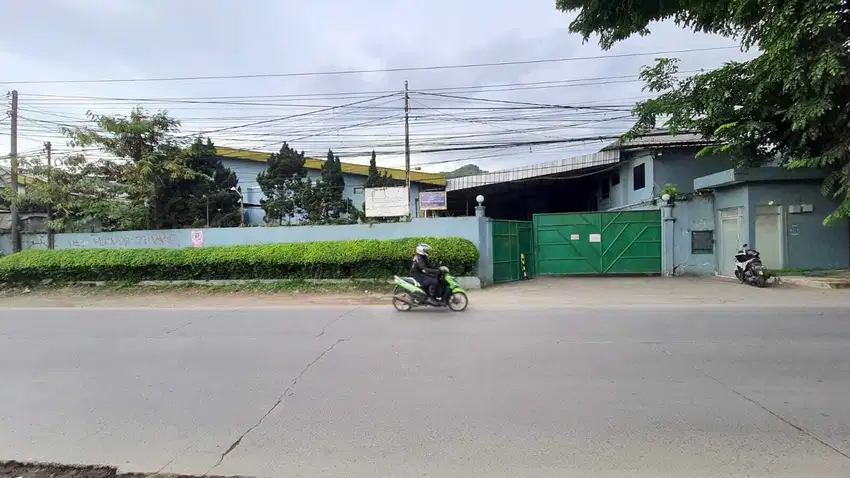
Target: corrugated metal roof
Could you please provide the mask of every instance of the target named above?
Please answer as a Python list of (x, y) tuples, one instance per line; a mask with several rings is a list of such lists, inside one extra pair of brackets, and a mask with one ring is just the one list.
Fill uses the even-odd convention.
[(715, 141), (708, 140), (698, 133), (683, 132), (675, 135), (670, 134), (669, 130), (661, 128), (659, 129), (653, 129), (643, 136), (626, 141), (622, 143), (618, 141), (611, 144), (602, 149), (602, 151), (625, 150), (629, 150), (642, 149), (654, 147), (667, 147), (689, 145), (697, 146), (713, 144)]
[(450, 191), (466, 189), (488, 185), (542, 177), (554, 174), (594, 167), (617, 163), (620, 159), (620, 154), (618, 150), (604, 151), (524, 167), (456, 178), (448, 178), (446, 184), (446, 190)]

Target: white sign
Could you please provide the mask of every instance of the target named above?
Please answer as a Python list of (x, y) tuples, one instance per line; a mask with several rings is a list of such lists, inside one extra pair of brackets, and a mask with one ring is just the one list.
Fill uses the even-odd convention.
[(571, 234), (570, 239), (571, 240), (573, 241), (580, 240), (580, 235), (578, 234)]
[(407, 188), (403, 187), (392, 187), (388, 188), (365, 188), (365, 212), (367, 217), (395, 217), (408, 216), (410, 213)]
[(590, 234), (589, 237), (589, 242), (594, 243), (600, 243), (601, 241), (601, 234)]
[(191, 233), (191, 245), (193, 248), (198, 247), (204, 247), (204, 235), (202, 230), (192, 230)]

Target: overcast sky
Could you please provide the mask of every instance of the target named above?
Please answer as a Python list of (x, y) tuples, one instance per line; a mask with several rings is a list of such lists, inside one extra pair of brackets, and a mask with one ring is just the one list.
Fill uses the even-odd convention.
[[(204, 80), (95, 83), (11, 83), (25, 81), (157, 78), (370, 70), (600, 56), (732, 46), (733, 40), (692, 34), (667, 24), (657, 25), (649, 37), (631, 39), (604, 53), (593, 41), (583, 44), (580, 37), (567, 32), (571, 17), (554, 9), (554, 0), (428, 0), (299, 1), (275, 0), (0, 0), (0, 91), (19, 90), (22, 111), (20, 151), (37, 150), (48, 139), (60, 154), (67, 151), (54, 123), (81, 125), (87, 110), (106, 114), (121, 113), (138, 104), (152, 110), (164, 108), (183, 122), (186, 134), (231, 128), (211, 135), (217, 145), (273, 151), (285, 140), (315, 156), (332, 147), (348, 161), (360, 161), (373, 147), (381, 151), (380, 165), (403, 165), (403, 103), (401, 95), (317, 113), (324, 107), (347, 104), (403, 90), (404, 80), (410, 80), (412, 163), (430, 170), (451, 169), (472, 161), (491, 171), (552, 160), (598, 150), (602, 143), (577, 143), (489, 150), (422, 153), (418, 150), (614, 134), (630, 126), (623, 112), (575, 112), (492, 102), (430, 96), (426, 93), (545, 104), (627, 106), (646, 95), (634, 77), (653, 56), (603, 58), (507, 66), (352, 74)], [(728, 60), (743, 58), (736, 49), (677, 54), (685, 71), (716, 67)], [(8, 118), (0, 121), (0, 152), (9, 153)], [(81, 99), (68, 96), (133, 99)], [(299, 113), (299, 118), (270, 121)]]

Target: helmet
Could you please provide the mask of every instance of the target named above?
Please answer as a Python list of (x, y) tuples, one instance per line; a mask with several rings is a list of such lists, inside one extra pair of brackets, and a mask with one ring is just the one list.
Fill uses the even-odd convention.
[(423, 243), (416, 246), (416, 254), (418, 255), (422, 255), (427, 257), (430, 255), (431, 247), (428, 245)]

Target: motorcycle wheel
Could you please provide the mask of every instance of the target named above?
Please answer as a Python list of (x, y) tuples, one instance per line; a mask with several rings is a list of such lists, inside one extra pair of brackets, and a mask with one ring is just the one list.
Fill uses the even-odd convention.
[(399, 299), (398, 297), (402, 297), (408, 301), (413, 301), (409, 294), (405, 290), (398, 286), (396, 286), (393, 292), (393, 296), (392, 303), (395, 309), (401, 312), (407, 312), (411, 310), (412, 306), (411, 304)]
[(744, 282), (744, 277), (742, 273), (738, 270), (736, 268), (735, 273), (735, 275), (737, 279), (738, 279), (742, 282)]
[(763, 276), (757, 276), (754, 281), (755, 285), (759, 288), (764, 288), (766, 285), (767, 281), (765, 277)]
[(449, 297), (448, 304), (449, 309), (455, 312), (459, 312), (463, 311), (467, 308), (468, 304), (468, 298), (465, 293), (458, 292), (454, 293)]

